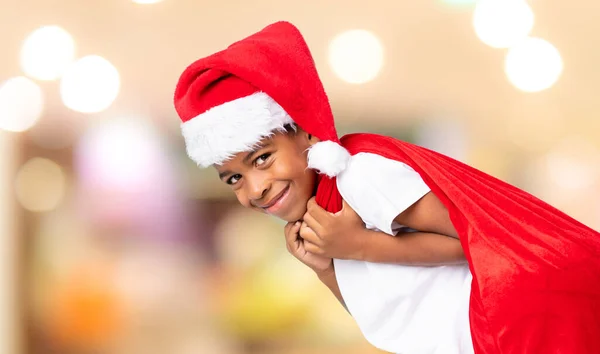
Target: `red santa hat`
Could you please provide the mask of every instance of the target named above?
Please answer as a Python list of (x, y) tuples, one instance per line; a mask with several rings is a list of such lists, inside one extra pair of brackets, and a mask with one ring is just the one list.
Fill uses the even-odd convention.
[(182, 74), (177, 85), (174, 98), (175, 107), (182, 121), (181, 128), (189, 157), (202, 167), (223, 163), (237, 153), (249, 150), (264, 138), (293, 123), (322, 141), (310, 148), (308, 155), (308, 166), (333, 178), (345, 168), (350, 155), (339, 143), (331, 108), (307, 45), (297, 28), (286, 22), (277, 22), (221, 51), (193, 63)]

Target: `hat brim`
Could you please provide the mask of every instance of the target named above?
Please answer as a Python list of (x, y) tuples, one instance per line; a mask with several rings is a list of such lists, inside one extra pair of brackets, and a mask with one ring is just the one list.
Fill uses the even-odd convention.
[(215, 164), (219, 165), (231, 159), (235, 154), (250, 150), (263, 139), (272, 135), (277, 131), (285, 131), (285, 126), (294, 122), (284, 109), (268, 95), (262, 91), (217, 106), (181, 124), (182, 134), (185, 140), (187, 155), (201, 167), (207, 167)]

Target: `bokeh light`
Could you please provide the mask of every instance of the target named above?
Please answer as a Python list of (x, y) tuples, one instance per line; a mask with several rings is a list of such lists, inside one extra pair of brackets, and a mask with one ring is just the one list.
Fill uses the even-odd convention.
[(21, 51), (21, 66), (23, 71), (30, 77), (41, 80), (53, 80), (59, 78), (73, 60), (75, 55), (75, 44), (73, 39), (69, 33), (61, 27), (55, 26), (45, 26), (38, 29), (28, 36), (23, 45)]
[(122, 299), (119, 295), (112, 280), (114, 272), (109, 264), (93, 261), (86, 264), (81, 264), (78, 269), (73, 269), (69, 277), (62, 280), (59, 285), (48, 296), (52, 299), (45, 321), (47, 331), (52, 340), (64, 346), (73, 348), (84, 347), (102, 348), (115, 338), (125, 326), (125, 315), (122, 309)]
[(99, 56), (91, 55), (82, 58), (73, 63), (66, 71), (61, 81), (60, 88), (60, 93), (64, 104), (69, 108), (75, 111), (85, 113), (96, 113), (105, 110), (111, 105), (118, 95), (120, 88), (120, 78), (119, 73), (115, 67), (107, 60)]
[(40, 87), (33, 81), (25, 77), (14, 77), (3, 83), (0, 87), (0, 129), (16, 132), (24, 131), (32, 127), (38, 120), (42, 114), (44, 107), (44, 96)]
[(473, 24), (477, 35), (481, 41), (490, 46), (496, 48), (506, 48), (510, 47), (528, 35), (532, 29), (534, 24), (534, 13), (527, 3), (523, 0), (480, 0), (477, 3), (473, 16)]
[(75, 146), (74, 166), (77, 178), (76, 183), (76, 199), (80, 212), (87, 221), (94, 225), (121, 227), (126, 224), (140, 232), (140, 236), (145, 238), (179, 240), (189, 236), (182, 223), (179, 205), (178, 185), (175, 175), (176, 165), (169, 154), (161, 133), (150, 121), (139, 117), (126, 116), (121, 118), (102, 119), (88, 127)]
[(559, 78), (563, 70), (563, 62), (560, 53), (552, 44), (545, 40), (537, 38), (526, 38), (513, 47), (509, 50), (505, 60), (505, 72), (510, 82), (519, 89), (526, 92), (536, 92), (544, 90), (554, 85)]
[(48, 159), (36, 157), (31, 159), (24, 164), (17, 173), (15, 185), (17, 199), (24, 208), (30, 211), (37, 212), (49, 211), (55, 209), (64, 198), (66, 187), (66, 177), (61, 167), (56, 163)]
[(158, 173), (161, 167), (160, 139), (150, 124), (142, 119), (130, 118), (122, 118), (103, 121), (89, 129), (82, 137), (77, 147), (77, 155), (79, 173), (86, 182), (96, 186), (108, 187), (115, 190), (130, 191), (144, 189)]
[(365, 30), (350, 30), (339, 35), (332, 40), (329, 49), (329, 62), (335, 74), (344, 81), (354, 84), (360, 84), (368, 82), (374, 79), (380, 71), (383, 65), (384, 57), (382, 44), (374, 34)]

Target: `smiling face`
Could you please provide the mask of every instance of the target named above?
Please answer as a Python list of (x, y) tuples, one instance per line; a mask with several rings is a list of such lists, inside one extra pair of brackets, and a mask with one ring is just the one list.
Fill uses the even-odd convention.
[(231, 159), (221, 165), (214, 165), (222, 181), (230, 185), (240, 203), (244, 206), (261, 212), (270, 214), (289, 222), (300, 220), (306, 211), (307, 202), (313, 196), (316, 183), (316, 171), (307, 168), (307, 149), (319, 140), (301, 130), (295, 131), (289, 128), (287, 132), (277, 132), (272, 137), (263, 139), (254, 150), (237, 154)]

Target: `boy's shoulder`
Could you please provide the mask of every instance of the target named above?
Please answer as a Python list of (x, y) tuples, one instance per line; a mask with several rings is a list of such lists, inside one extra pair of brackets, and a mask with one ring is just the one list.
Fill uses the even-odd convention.
[(380, 230), (391, 234), (391, 227), (393, 219), (400, 213), (424, 195), (430, 190), (418, 173), (409, 166), (399, 161), (389, 159), (380, 155), (362, 152), (352, 156), (347, 167), (337, 178), (337, 187), (342, 197), (366, 223), (376, 226)]
[(369, 152), (359, 152), (351, 156), (346, 169), (341, 175), (354, 177), (371, 178), (385, 177), (386, 174), (392, 174), (395, 176), (399, 174), (409, 174), (416, 173), (415, 170), (403, 162), (391, 159), (375, 153)]

